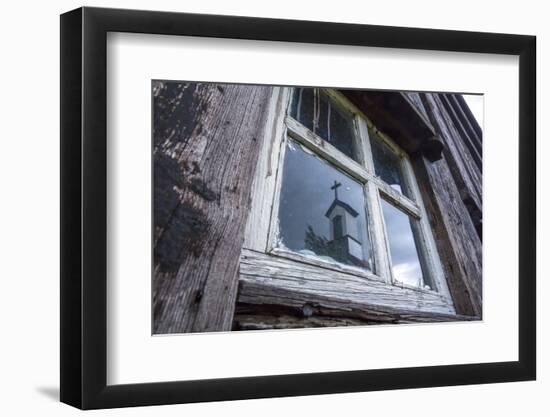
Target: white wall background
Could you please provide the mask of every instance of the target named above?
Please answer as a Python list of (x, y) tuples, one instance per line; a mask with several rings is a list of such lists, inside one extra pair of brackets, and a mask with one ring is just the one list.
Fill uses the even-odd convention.
[[(0, 347), (0, 409), (3, 415), (75, 415), (77, 411), (58, 402), (59, 272), (59, 13), (81, 6), (80, 2), (64, 0), (51, 4), (44, 2), (9, 2), (3, 6), (1, 27), (2, 85), (0, 98), (1, 138), (0, 185), (2, 192), (0, 211), (0, 276), (3, 282), (0, 305), (2, 340)], [(423, 1), (357, 2), (342, 0), (335, 2), (284, 0), (261, 2), (250, 0), (204, 0), (193, 2), (159, 0), (88, 1), (86, 5), (206, 13), (227, 14), (482, 31), (534, 34), (538, 36), (538, 50), (539, 224), (539, 258), (543, 258), (550, 247), (549, 217), (539, 215), (550, 210), (550, 196), (543, 185), (550, 179), (550, 165), (542, 166), (543, 157), (550, 149), (541, 139), (548, 135), (549, 125), (541, 116), (547, 111), (550, 94), (549, 84), (539, 75), (549, 71), (550, 33), (543, 2), (533, 0), (488, 2), (465, 0), (458, 2)], [(539, 351), (538, 381), (534, 382), (291, 398), (99, 411), (99, 415), (187, 415), (266, 416), (293, 415), (377, 414), (417, 416), (518, 415), (543, 416), (550, 410), (546, 392), (550, 389), (550, 369), (548, 358), (550, 329), (543, 324), (550, 318), (550, 307), (542, 301), (550, 296), (550, 283), (544, 278), (550, 274), (549, 266), (540, 262), (538, 275)]]

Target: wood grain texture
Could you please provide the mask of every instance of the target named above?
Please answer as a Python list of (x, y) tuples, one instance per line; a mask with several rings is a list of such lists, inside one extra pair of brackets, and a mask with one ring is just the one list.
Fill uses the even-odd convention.
[(269, 255), (243, 250), (239, 288), (239, 293), (233, 326), (233, 330), (258, 330), (267, 329), (386, 324), (469, 320), (473, 318), (454, 314), (445, 300), (436, 293), (389, 286), (382, 282), (365, 279), (341, 273), (333, 273), (328, 277), (318, 267), (305, 265), (295, 261), (281, 260)]
[(238, 279), (239, 255), (250, 204), (251, 186), (259, 148), (258, 143), (265, 125), (265, 111), (272, 87), (164, 82), (153, 82), (154, 108), (154, 266), (153, 297), (154, 333), (172, 333), (229, 330), (232, 322)]
[(284, 121), (290, 96), (290, 89), (283, 87), (274, 87), (269, 103), (266, 127), (260, 142), (260, 148), (257, 165), (253, 174), (254, 177), (251, 196), (252, 202), (246, 229), (243, 247), (260, 251), (266, 251), (268, 246), (268, 237), (274, 203), (274, 195), (277, 191), (277, 181), (279, 177), (279, 169), (286, 128)]
[[(433, 125), (445, 144), (444, 159), (433, 163), (418, 155), (413, 162), (414, 168), (436, 241), (450, 292), (454, 301), (457, 313), (482, 317), (482, 252), (481, 235), (477, 227), (481, 223), (482, 191), (482, 172), (471, 156), (457, 125), (443, 102), (446, 98), (442, 94), (429, 93), (421, 95)], [(472, 206), (478, 211), (472, 213)], [(479, 137), (472, 140), (481, 140)]]
[(409, 100), (409, 101), (417, 111), (423, 118), (425, 122), (429, 124), (430, 120), (425, 107), (422, 101), (422, 96), (421, 98), (422, 93), (414, 92), (403, 92), (402, 94), (405, 98)]
[[(482, 145), (482, 132), (477, 122), (471, 113), (462, 96), (458, 94), (437, 94), (450, 119), (450, 123), (455, 127), (455, 131), (459, 136), (453, 134), (454, 144), (448, 151), (448, 159), (452, 174), (459, 188), (463, 202), (467, 207), (468, 211), (480, 238), (482, 237)], [(468, 164), (463, 163), (468, 160)]]
[[(406, 97), (419, 115), (430, 122), (445, 145), (445, 158), (432, 164), (419, 152), (414, 155), (411, 171), (418, 179), (413, 200), (402, 196), (381, 181), (366, 168), (343, 156), (286, 115), (290, 89), (285, 88), (229, 85), (172, 83), (158, 82), (153, 85), (155, 110), (154, 151), (155, 180), (154, 281), (154, 333), (174, 333), (242, 329), (440, 321), (481, 317), (481, 243), (466, 206), (465, 193), (481, 208), (481, 174), (475, 160), (468, 155), (480, 138), (474, 137), (469, 145), (464, 143), (466, 133), (476, 134), (475, 128), (460, 126), (469, 116), (452, 106), (460, 101), (435, 94), (418, 94)], [(372, 277), (285, 254), (270, 253), (269, 237), (274, 229), (281, 151), (286, 133), (369, 186), (371, 197), (380, 198), (374, 187), (409, 214), (424, 221), (423, 234), (435, 232), (425, 256), (433, 260), (439, 251), (441, 263), (432, 275), (446, 278), (449, 286), (438, 286), (439, 292), (388, 284), (390, 275), (388, 261), (379, 256), (376, 260), (379, 277)], [(421, 196), (425, 206), (418, 205)]]
[[(396, 303), (393, 307), (400, 311), (423, 313), (422, 320), (429, 321), (429, 316), (433, 314), (433, 321), (438, 321), (437, 315), (451, 316), (456, 313), (450, 300), (457, 297), (460, 311), (474, 319), (480, 317), (480, 309), (473, 307), (474, 302), (469, 297), (477, 292), (476, 287), (464, 283), (472, 269), (470, 264), (465, 270), (464, 264), (471, 262), (481, 267), (481, 259), (475, 248), (468, 247), (464, 250), (463, 246), (468, 244), (470, 229), (462, 230), (463, 237), (457, 238), (443, 232), (433, 240), (431, 230), (434, 226), (434, 213), (438, 211), (439, 221), (443, 225), (442, 213), (464, 213), (465, 202), (455, 196), (440, 199), (435, 211), (430, 202), (427, 209), (421, 208), (418, 204), (390, 189), (365, 167), (360, 166), (356, 162), (343, 157), (328, 144), (316, 137), (291, 118), (286, 117), (285, 122), (288, 127), (288, 133), (295, 139), (368, 185), (375, 186), (382, 191), (386, 197), (416, 218), (422, 217), (423, 236), (429, 244), (421, 245), (423, 258), (432, 278), (437, 277), (436, 282), (440, 298), (447, 309), (446, 313), (419, 310), (422, 303), (414, 305), (415, 294), (413, 289), (409, 288), (412, 292), (403, 297), (402, 304), (395, 300), (379, 300), (374, 294), (381, 294), (364, 286), (365, 280), (368, 282), (389, 280), (389, 266), (384, 264), (383, 259), (376, 259), (378, 277), (370, 277), (366, 273), (361, 274), (312, 261), (291, 253), (280, 253), (272, 248), (270, 258), (273, 263), (272, 278), (278, 274), (285, 275), (288, 268), (296, 268), (294, 278), (303, 284), (295, 291), (313, 291), (319, 296), (333, 299), (342, 296), (347, 297), (347, 288), (352, 285), (346, 277), (352, 275), (360, 281), (354, 295), (363, 294), (361, 309), (391, 308), (392, 303)], [(439, 134), (452, 145), (461, 138), (451, 116), (447, 113), (441, 101), (434, 102), (435, 112), (428, 117), (428, 112), (432, 110), (430, 106), (425, 106), (423, 94), (414, 94), (408, 99), (422, 117), (428, 119), (433, 119), (437, 124)], [(253, 328), (251, 321), (254, 314), (258, 315), (258, 320), (265, 320), (266, 311), (289, 306), (280, 304), (281, 300), (271, 300), (270, 307), (266, 310), (265, 303), (253, 304), (249, 299), (246, 304), (239, 297), (238, 306), (247, 305), (247, 326)], [(448, 187), (456, 191), (456, 182), (452, 175), (445, 176), (449, 169), (446, 160), (442, 169), (445, 184), (441, 189)], [(288, 280), (272, 279), (268, 284), (280, 290), (288, 290)], [(246, 259), (241, 265), (241, 288), (245, 288), (246, 273), (248, 266)], [(430, 193), (421, 192), (421, 188), (415, 184), (413, 200), (420, 201), (422, 196)], [(314, 276), (316, 267), (319, 281), (304, 279), (302, 275)], [(424, 182), (424, 189), (431, 180), (424, 175), (418, 178)], [(263, 168), (260, 176), (264, 177), (268, 164), (264, 163), (258, 165)], [(474, 257), (473, 261), (467, 260), (466, 256), (454, 254), (460, 252)], [(379, 253), (386, 253), (389, 249), (383, 244)], [(262, 245), (256, 248), (251, 245), (247, 247), (262, 252)], [(444, 267), (439, 259), (438, 252), (442, 252)], [(445, 280), (448, 275), (452, 284), (447, 285)], [(407, 164), (407, 168), (413, 176), (413, 168)], [(251, 314), (252, 306), (257, 306), (256, 312)], [(459, 216), (455, 215), (453, 221), (459, 222)], [(454, 148), (453, 153), (466, 149), (462, 146), (458, 151)], [(379, 196), (375, 189), (371, 196)], [(272, 229), (277, 223), (272, 218)], [(273, 154), (279, 153), (273, 151), (270, 157), (277, 159)], [(325, 315), (324, 320), (334, 320)], [(300, 270), (300, 266), (305, 266), (307, 270)], [(419, 157), (422, 153), (416, 153), (414, 157)], [(389, 290), (399, 287), (388, 286)], [(320, 285), (321, 275), (325, 277)], [(276, 141), (275, 150), (280, 145)], [(377, 233), (383, 237), (382, 230)], [(480, 306), (480, 299), (475, 304)], [(452, 287), (452, 298), (449, 287)], [(238, 314), (242, 319), (242, 311)], [(352, 107), (353, 112), (359, 111)], [(453, 207), (457, 203), (460, 207)], [(283, 326), (281, 321), (277, 325)], [(294, 325), (288, 322), (289, 327)], [(373, 211), (371, 206), (369, 213)], [(472, 270), (476, 271), (476, 265)]]
[[(478, 128), (477, 123), (473, 118), (469, 118), (465, 112), (469, 110), (461, 95), (457, 94), (439, 94), (438, 97), (439, 97), (447, 112), (451, 116), (452, 121), (469, 153), (469, 155), (475, 163), (479, 171), (482, 171), (482, 138), (481, 133), (478, 133)], [(474, 123), (477, 128), (472, 127)]]
[(438, 134), (444, 142), (445, 146), (444, 154), (448, 165), (461, 195), (461, 199), (465, 202), (471, 200), (477, 209), (481, 212), (482, 202), (482, 180), (481, 155), (477, 150), (477, 146), (475, 153), (469, 151), (474, 147), (466, 145), (471, 139), (462, 128), (460, 121), (449, 104), (449, 100), (454, 100), (453, 95), (439, 94), (424, 94), (423, 97), (427, 108), (429, 108), (429, 115)]
[(463, 203), (448, 166), (444, 160), (437, 163), (431, 163), (422, 158), (418, 158), (413, 162), (415, 171), (420, 179), (419, 184), (437, 245), (450, 292), (454, 302), (457, 313), (481, 317), (482, 311), (482, 247), (474, 226)]
[(377, 309), (370, 310), (362, 306), (349, 305), (347, 309), (335, 309), (323, 307), (317, 305), (308, 310), (303, 308), (283, 308), (278, 305), (251, 305), (238, 303), (236, 309), (234, 319), (233, 330), (263, 330), (309, 328), (326, 327), (361, 326), (381, 324), (402, 324), (471, 321), (476, 319), (470, 316), (435, 314), (424, 314), (412, 311), (408, 312)]
[(355, 305), (359, 310), (363, 309), (371, 311), (380, 310), (404, 311), (430, 314), (453, 314), (454, 310), (447, 300), (438, 293), (421, 289), (413, 289), (395, 285), (388, 285), (382, 281), (369, 279), (342, 272), (332, 271), (328, 272), (317, 266), (253, 251), (243, 249), (241, 257), (240, 284), (238, 303), (277, 305), (296, 308), (309, 304), (329, 306), (336, 309), (348, 310), (350, 305)]

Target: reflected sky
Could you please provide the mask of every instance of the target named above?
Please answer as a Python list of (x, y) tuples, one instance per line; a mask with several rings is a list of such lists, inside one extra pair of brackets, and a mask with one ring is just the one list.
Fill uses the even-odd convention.
[(284, 160), (279, 213), (279, 233), (280, 245), (308, 256), (315, 256), (323, 259), (366, 268), (370, 268), (365, 209), (365, 199), (362, 185), (319, 158), (291, 139), (287, 142)]
[(382, 198), (381, 203), (390, 247), (393, 275), (395, 280), (407, 284), (420, 287), (423, 286), (423, 275), (416, 246), (411, 225), (411, 221), (416, 221), (406, 214)]

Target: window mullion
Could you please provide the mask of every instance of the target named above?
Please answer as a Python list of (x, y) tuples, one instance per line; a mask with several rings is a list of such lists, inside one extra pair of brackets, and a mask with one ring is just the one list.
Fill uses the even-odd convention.
[(391, 263), (389, 256), (389, 249), (384, 224), (383, 216), (380, 199), (380, 195), (377, 187), (371, 180), (365, 184), (365, 193), (367, 204), (369, 228), (371, 236), (372, 248), (375, 265), (375, 273), (388, 283), (392, 284)]
[(394, 205), (402, 210), (416, 219), (420, 219), (422, 215), (418, 203), (417, 203), (404, 195), (396, 191), (392, 188), (382, 181), (375, 181), (379, 189), (384, 195), (384, 197)]
[[(379, 191), (374, 181), (368, 181), (365, 185), (365, 193), (367, 205), (369, 228), (376, 274), (382, 278), (386, 283), (392, 283), (391, 268), (391, 264), (383, 220)], [(375, 177), (374, 163), (370, 141), (367, 121), (363, 117), (356, 115), (355, 119), (363, 161), (363, 165), (369, 174)]]
[(374, 164), (370, 142), (369, 134), (368, 129), (368, 125), (366, 121), (362, 116), (356, 115), (355, 118), (355, 122), (357, 126), (357, 131), (359, 136), (360, 148), (362, 155), (363, 165), (368, 172), (374, 176), (375, 174), (374, 168)]

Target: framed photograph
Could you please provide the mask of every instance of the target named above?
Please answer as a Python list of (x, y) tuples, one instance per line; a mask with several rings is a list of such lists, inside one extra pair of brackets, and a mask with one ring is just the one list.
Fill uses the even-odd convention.
[(81, 8), (61, 15), (61, 401), (85, 409), (534, 380), (536, 375), (535, 258), (535, 38), (531, 36), (240, 17), (92, 8)]

